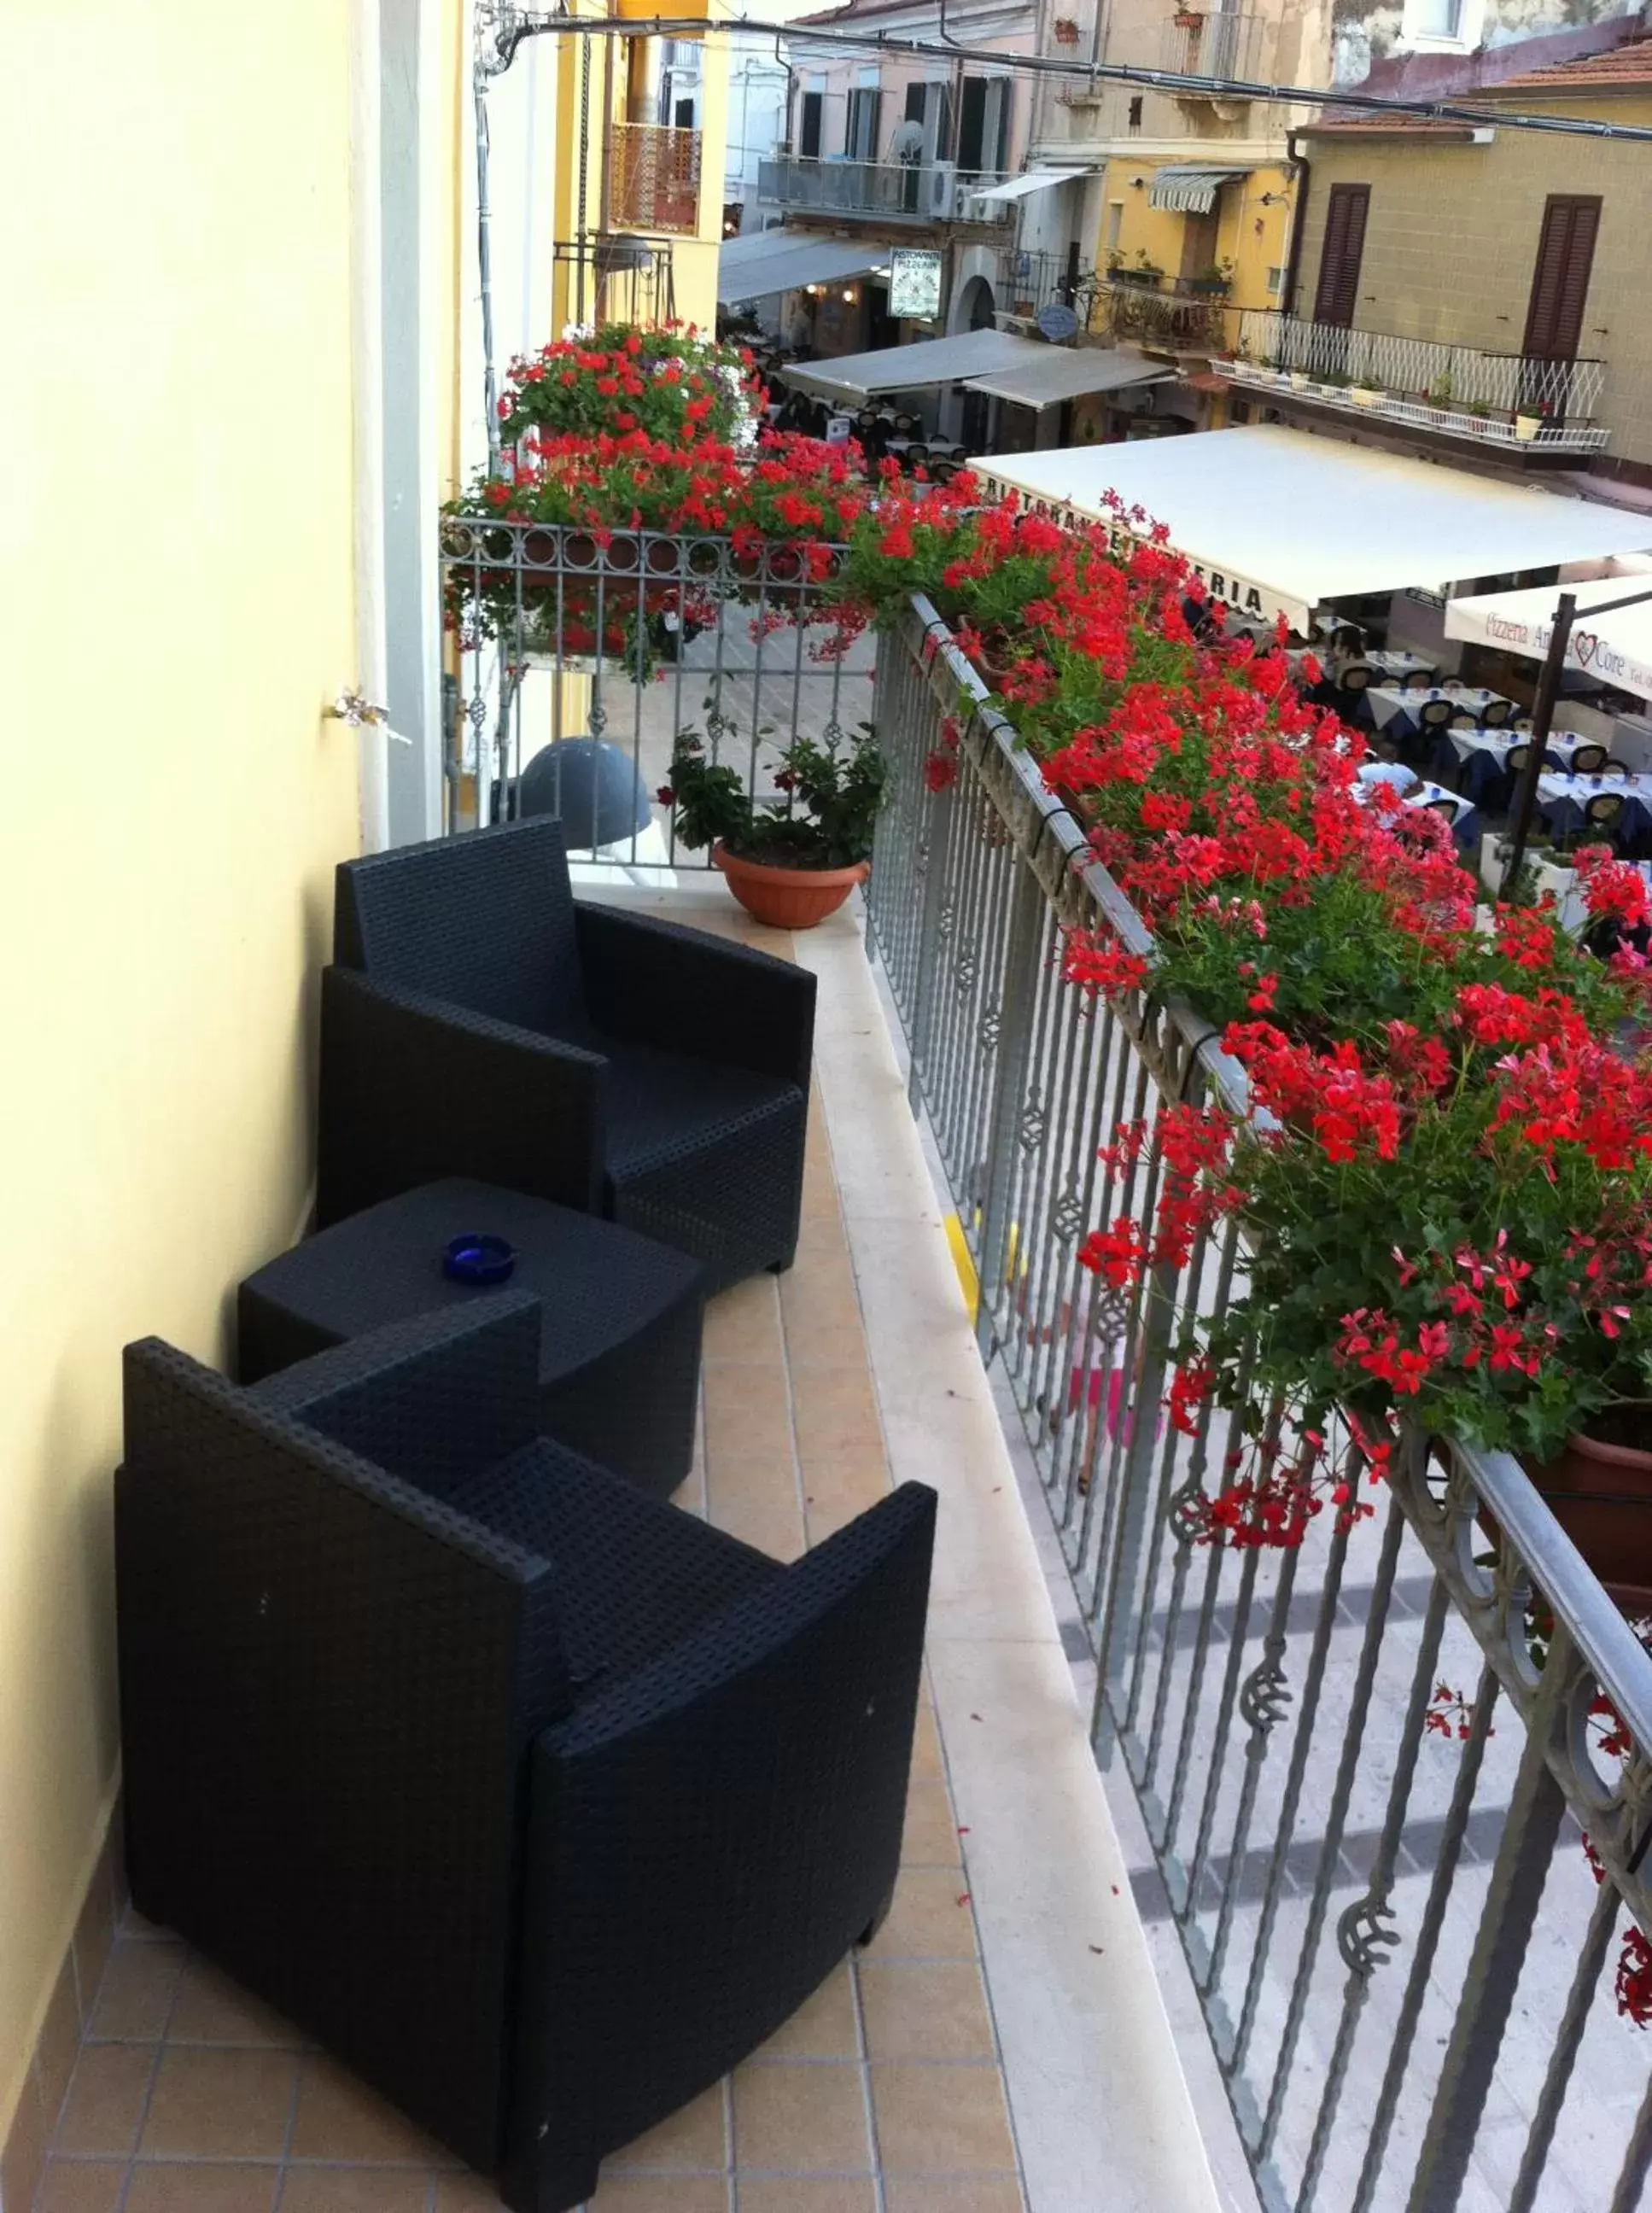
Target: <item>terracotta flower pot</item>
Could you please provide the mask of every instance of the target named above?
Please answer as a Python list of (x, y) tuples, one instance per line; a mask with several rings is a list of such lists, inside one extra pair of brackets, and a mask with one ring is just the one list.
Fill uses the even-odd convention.
[(711, 861), (722, 870), (735, 899), (755, 919), (770, 926), (791, 930), (813, 928), (837, 911), (869, 873), (869, 861), (836, 869), (815, 870), (758, 863), (728, 851), (720, 839), (712, 846)]
[(1565, 1532), (1618, 1603), (1631, 1614), (1652, 1612), (1652, 1451), (1606, 1442), (1574, 1433), (1558, 1459), (1547, 1464), (1527, 1464), (1527, 1472)]

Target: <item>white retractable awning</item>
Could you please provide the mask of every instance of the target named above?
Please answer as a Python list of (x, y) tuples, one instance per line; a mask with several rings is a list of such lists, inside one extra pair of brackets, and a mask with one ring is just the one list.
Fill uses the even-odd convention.
[(1097, 174), (1093, 168), (1029, 172), (1005, 180), (998, 184), (971, 192), (966, 196), (972, 200), (997, 202), (1017, 200), (1031, 194)]
[[(886, 263), (891, 249), (886, 245), (807, 237), (778, 231), (727, 241), (719, 252), (718, 298), (724, 302), (759, 298), (815, 283), (835, 283), (857, 277)], [(736, 248), (767, 248), (763, 252), (737, 253)]]
[(1160, 525), (1216, 595), (1248, 616), (1285, 621), (1305, 637), (1314, 606), (1347, 596), (1417, 588), (1448, 594), (1457, 582), (1652, 549), (1652, 518), (1283, 428), (1264, 426), (978, 460), (971, 464), (998, 494), (1017, 490), (1057, 520), (1117, 521), (1107, 492)]
[(1186, 165), (1171, 165), (1161, 168), (1154, 176), (1149, 190), (1149, 204), (1151, 208), (1186, 212), (1207, 213), (1214, 207), (1218, 192), (1224, 185), (1248, 173), (1246, 169)]
[(1593, 617), (1591, 609), (1652, 590), (1652, 574), (1626, 574), (1585, 583), (1551, 586), (1464, 598), (1449, 602), (1446, 611), (1446, 635), (1540, 660), (1548, 655), (1558, 596), (1563, 589), (1574, 593), (1578, 607), (1565, 657), (1565, 665), (1600, 683), (1652, 700), (1652, 600)]
[(788, 382), (823, 397), (857, 404), (874, 392), (910, 390), (966, 381), (971, 378), (1022, 366), (1030, 358), (1053, 351), (1050, 346), (993, 329), (982, 329), (911, 344), (803, 363), (787, 363), (783, 373)]
[(1045, 344), (1013, 367), (966, 380), (968, 389), (1039, 411), (1064, 400), (1167, 380), (1175, 373), (1161, 363), (1149, 362), (1139, 352), (1131, 348), (1094, 349)]

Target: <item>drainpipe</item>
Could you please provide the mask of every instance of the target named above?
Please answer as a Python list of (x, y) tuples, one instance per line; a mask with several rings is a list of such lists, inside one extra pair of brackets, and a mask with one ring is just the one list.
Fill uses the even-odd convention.
[(1309, 162), (1298, 150), (1296, 132), (1288, 133), (1287, 154), (1292, 184), (1291, 229), (1284, 279), (1281, 296), (1283, 313), (1294, 315), (1306, 213), (1312, 175)]

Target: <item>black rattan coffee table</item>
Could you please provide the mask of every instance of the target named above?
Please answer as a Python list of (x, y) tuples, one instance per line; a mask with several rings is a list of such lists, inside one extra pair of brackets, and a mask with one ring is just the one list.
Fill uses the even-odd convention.
[(506, 1289), (533, 1294), (541, 1302), (540, 1420), (545, 1433), (663, 1498), (687, 1476), (692, 1456), (704, 1298), (704, 1270), (692, 1258), (599, 1217), (484, 1183), (454, 1179), (424, 1186), (366, 1210), (314, 1235), (250, 1277), (239, 1289), (239, 1378), (249, 1385), (299, 1360), (384, 1325), (497, 1293), (448, 1279), (442, 1261), (448, 1241), (478, 1232), (506, 1239), (517, 1255)]

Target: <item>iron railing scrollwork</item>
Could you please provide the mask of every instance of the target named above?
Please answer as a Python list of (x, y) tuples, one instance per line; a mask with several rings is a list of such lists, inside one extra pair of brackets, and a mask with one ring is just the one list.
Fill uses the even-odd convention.
[[(1478, 2207), (1573, 2213), (1638, 2204), (1652, 2152), (1648, 2042), (1615, 2004), (1614, 1962), (1652, 1926), (1652, 1661), (1513, 1460), (1408, 1434), (1380, 1489), (1343, 1424), (1326, 1440), (1343, 1478), (1376, 1509), (1374, 1527), (1327, 1510), (1294, 1551), (1212, 1545), (1201, 1505), (1243, 1442), (1236, 1414), (1204, 1407), (1188, 1436), (1163, 1418), (1166, 1364), (1187, 1316), (1217, 1313), (1244, 1288), (1246, 1251), (1232, 1222), (1137, 1290), (1113, 1293), (1077, 1263), (1084, 1232), (1121, 1214), (1150, 1219), (1160, 1164), (1153, 1132), (1167, 1102), (1217, 1095), (1243, 1111), (1244, 1080), (1192, 1008), (1094, 1003), (1062, 981), (1065, 933), (1104, 925), (1132, 950), (1150, 952), (1149, 936), (925, 601), (881, 652), (875, 713), (892, 772), (868, 895), (869, 928), (910, 1053), (909, 1096), (926, 1115), (978, 1283), (978, 1335), (1012, 1391), (1097, 1662), (1093, 1741), (1140, 1809), (1259, 2198), (1270, 2213), (1463, 2213)], [(1131, 1121), (1149, 1129), (1139, 1154), (1100, 1152)], [(1283, 1414), (1259, 1407), (1265, 1443), (1281, 1442)]]

